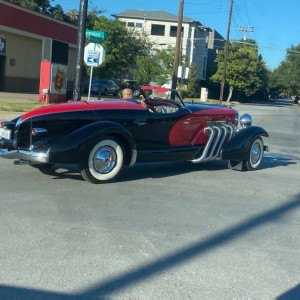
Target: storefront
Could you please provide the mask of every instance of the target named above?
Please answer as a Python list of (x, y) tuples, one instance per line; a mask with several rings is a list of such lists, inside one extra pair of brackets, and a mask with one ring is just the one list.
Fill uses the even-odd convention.
[[(67, 89), (72, 89), (75, 76), (76, 54), (77, 26), (64, 22), (59, 21), (49, 17), (9, 3), (0, 0), (0, 91), (9, 92), (36, 93), (42, 93), (41, 88), (41, 83), (44, 79), (43, 64), (48, 63), (50, 67), (48, 76), (51, 81), (48, 92), (60, 94), (66, 93)], [(56, 83), (56, 88), (53, 87)]]

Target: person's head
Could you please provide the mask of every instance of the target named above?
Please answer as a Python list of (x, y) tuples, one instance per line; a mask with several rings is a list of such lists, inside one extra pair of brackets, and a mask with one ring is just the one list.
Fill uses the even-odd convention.
[(122, 93), (122, 97), (125, 99), (129, 99), (133, 97), (133, 93), (131, 89), (129, 88), (125, 88)]

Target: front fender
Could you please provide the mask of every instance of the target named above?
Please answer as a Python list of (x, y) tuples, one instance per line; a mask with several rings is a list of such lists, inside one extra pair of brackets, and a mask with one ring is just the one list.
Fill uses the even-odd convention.
[(87, 154), (95, 143), (101, 139), (106, 136), (115, 137), (119, 139), (124, 145), (129, 155), (129, 162), (132, 158), (133, 150), (136, 150), (136, 145), (133, 137), (131, 133), (126, 128), (119, 124), (114, 122), (105, 121), (101, 121), (90, 124), (79, 129), (66, 136), (62, 139), (53, 144), (49, 150), (49, 162), (56, 163), (79, 163), (83, 162)]
[(251, 143), (255, 137), (263, 136), (268, 137), (269, 135), (266, 131), (266, 130), (260, 127), (256, 126), (250, 126), (239, 130), (234, 136), (224, 147), (221, 152), (221, 158), (224, 160), (237, 160), (239, 161), (248, 159), (251, 145)]

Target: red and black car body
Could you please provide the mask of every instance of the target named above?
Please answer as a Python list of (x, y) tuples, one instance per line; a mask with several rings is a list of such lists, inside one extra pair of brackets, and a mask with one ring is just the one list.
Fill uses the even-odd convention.
[(14, 159), (17, 164), (29, 164), (40, 169), (49, 168), (55, 164), (77, 164), (84, 179), (93, 183), (103, 183), (115, 180), (121, 172), (124, 166), (130, 166), (140, 162), (175, 161), (188, 161), (194, 163), (198, 163), (220, 159), (229, 161), (229, 167), (244, 170), (253, 170), (258, 168), (263, 158), (263, 153), (267, 148), (263, 143), (263, 138), (269, 135), (263, 128), (251, 125), (251, 118), (248, 114), (242, 118), (242, 128), (238, 127), (239, 117), (238, 113), (234, 108), (221, 105), (215, 105), (196, 103), (185, 103), (177, 92), (162, 88), (144, 87), (161, 94), (166, 94), (166, 98), (151, 95), (144, 100), (148, 107), (143, 107), (138, 101), (121, 99), (115, 100), (79, 101), (45, 106), (28, 112), (12, 121), (2, 122), (0, 130), (0, 157)]

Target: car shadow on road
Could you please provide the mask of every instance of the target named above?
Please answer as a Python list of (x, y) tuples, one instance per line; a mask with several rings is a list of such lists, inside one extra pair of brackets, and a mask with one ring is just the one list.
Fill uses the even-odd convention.
[[(205, 162), (197, 164), (189, 162), (166, 162), (144, 163), (139, 163), (132, 167), (125, 168), (123, 172), (116, 182), (124, 182), (137, 180), (151, 178), (159, 178), (170, 177), (194, 172), (207, 171), (217, 171), (226, 170), (231, 171), (228, 167), (228, 162), (221, 160), (219, 161)], [(69, 179), (83, 181), (83, 178), (81, 177), (79, 168), (75, 165), (62, 164), (58, 164), (41, 171), (45, 174), (51, 176), (53, 180), (65, 179)], [(264, 155), (263, 161), (259, 169), (261, 170), (279, 167), (288, 167), (286, 166), (297, 164), (297, 160), (300, 160), (300, 158), (295, 156), (273, 153), (269, 153)]]
[(263, 161), (260, 167), (260, 169), (267, 169), (279, 167), (285, 167), (291, 165), (295, 165), (300, 159), (300, 158), (296, 156), (280, 154), (276, 153), (267, 153), (269, 154), (265, 154), (264, 157)]

